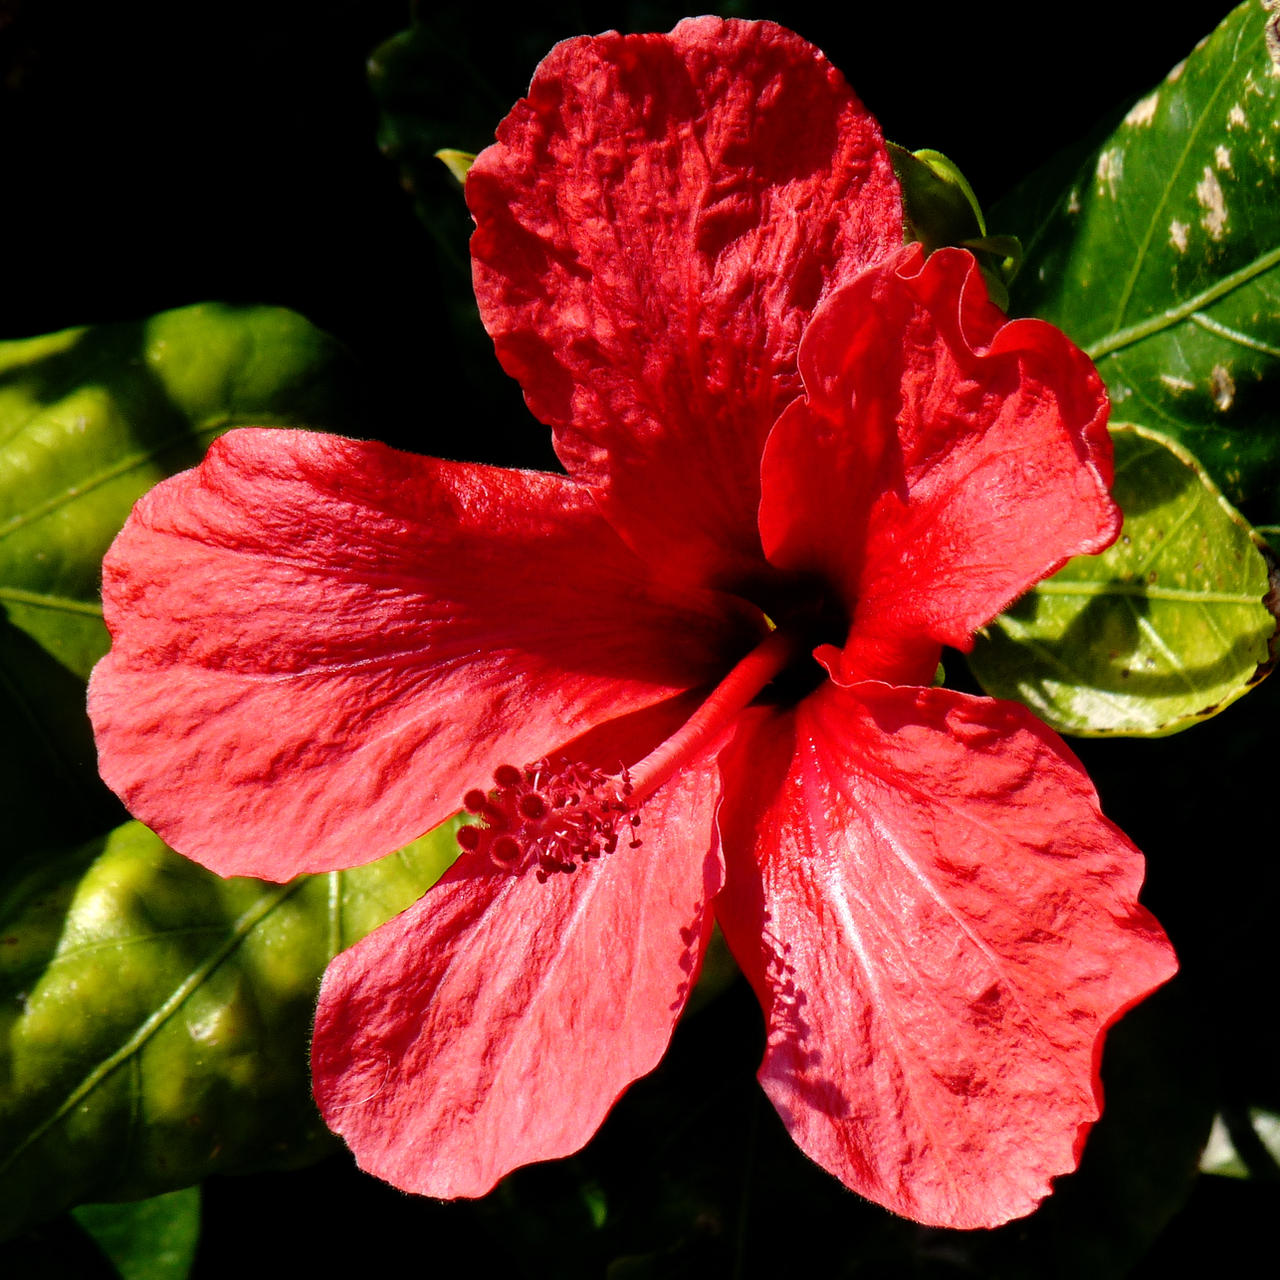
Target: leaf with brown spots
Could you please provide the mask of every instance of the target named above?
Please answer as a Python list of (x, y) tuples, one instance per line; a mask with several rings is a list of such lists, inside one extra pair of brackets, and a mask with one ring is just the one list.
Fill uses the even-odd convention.
[(1254, 524), (1280, 523), (1280, 420), (1275, 411), (1280, 374), (1280, 108), (1280, 69), (1267, 43), (1276, 10), (1250, 0), (1239, 7), (1151, 92), (1133, 105), (1115, 131), (1092, 153), (1043, 218), (1029, 185), (992, 213), (992, 228), (1021, 235), (1026, 249), (1024, 266), (1012, 289), (1014, 311), (1039, 315), (1061, 327), (1094, 357), (1111, 393), (1116, 417), (1160, 431), (1191, 448), (1229, 500)]

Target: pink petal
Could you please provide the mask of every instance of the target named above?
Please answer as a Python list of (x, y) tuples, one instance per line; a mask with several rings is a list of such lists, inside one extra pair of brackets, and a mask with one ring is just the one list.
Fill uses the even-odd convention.
[(838, 73), (814, 47), (775, 24), (704, 18), (683, 21), (668, 35), (605, 35), (562, 42), (541, 64), (530, 87), (469, 173), (465, 191), (477, 223), (472, 248), (477, 298), (504, 367), (521, 382), (533, 413), (554, 428), (558, 453), (572, 475), (600, 490), (605, 512), (635, 549), (691, 581), (724, 583), (758, 568), (759, 451), (780, 410), (799, 393), (796, 347), (808, 315), (825, 292), (902, 243), (899, 191), (877, 126)]
[[(715, 680), (750, 638), (734, 639), (742, 622), (722, 597), (663, 587), (605, 524), (585, 491), (564, 478), (434, 461), (371, 444), (299, 432), (245, 430), (220, 438), (202, 465), (157, 487), (139, 504), (105, 561), (103, 598), (114, 647), (94, 672), (89, 695), (103, 776), (137, 815), (177, 849), (221, 873), (279, 878), (366, 862), (410, 840), (458, 809), (467, 788), (488, 785), (497, 763), (529, 763), (587, 730)], [(643, 753), (664, 728), (649, 723), (635, 751)]]
[(950, 1227), (992, 1226), (1032, 1211), (1057, 1175), (1072, 1170), (1101, 1102), (1097, 1070), (1103, 1032), (1121, 1013), (1174, 973), (1176, 960), (1156, 921), (1136, 901), (1144, 867), (1140, 853), (1100, 813), (1088, 777), (1061, 741), (1021, 707), (938, 689), (900, 689), (868, 683), (849, 691), (828, 684), (790, 714), (763, 714), (724, 758), (727, 799), (720, 818), (729, 875), (716, 913), (767, 1014), (768, 1043), (759, 1078), (802, 1150), (860, 1194), (919, 1222)]
[(1090, 361), (1058, 331), (1040, 320), (1007, 321), (989, 302), (972, 256), (959, 249), (943, 249), (921, 264), (919, 246), (910, 246), (897, 261), (875, 265), (828, 299), (814, 317), (799, 351), (806, 398), (791, 405), (771, 436), (764, 457), (760, 525), (767, 555), (778, 566), (814, 571), (841, 585), (855, 620), (847, 677), (885, 674), (870, 654), (861, 666), (858, 649), (908, 635), (967, 649), (974, 631), (1073, 555), (1103, 550), (1119, 531), (1119, 514), (1107, 493), (1112, 471), (1105, 391)]
[(624, 1088), (658, 1063), (699, 969), (713, 918), (709, 906), (723, 879), (714, 819), (720, 785), (710, 758), (657, 792), (642, 809), (641, 848), (625, 847), (568, 875), (553, 875), (541, 885), (532, 874), (506, 875), (478, 855), (466, 855), (419, 903), (333, 961), (322, 986), (313, 1046), (314, 1091), (327, 1124), (345, 1138), (362, 1168), (406, 1190), (439, 1197), (481, 1196), (516, 1166), (571, 1154), (586, 1144)]

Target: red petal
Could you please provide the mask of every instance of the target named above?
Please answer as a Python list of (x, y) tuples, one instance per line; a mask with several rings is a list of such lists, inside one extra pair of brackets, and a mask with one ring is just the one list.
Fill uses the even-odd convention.
[(421, 902), (333, 961), (324, 977), (313, 1044), (313, 1087), (326, 1123), (346, 1139), (362, 1168), (408, 1191), (446, 1198), (483, 1195), (503, 1176), (522, 1164), (568, 1155), (585, 1145), (625, 1087), (657, 1065), (697, 974), (711, 926), (710, 902), (721, 886), (722, 868), (713, 824), (719, 786), (714, 765), (705, 763), (657, 792), (643, 808), (639, 849), (624, 848), (570, 875), (558, 874), (540, 885), (532, 874), (506, 876), (482, 858), (466, 855)]
[(239, 431), (219, 439), (202, 465), (161, 485), (139, 503), (104, 565), (104, 602), (114, 648), (94, 673), (89, 694), (103, 776), (134, 812), (179, 850), (222, 873), (280, 878), (366, 862), (399, 846), (460, 808), (466, 789), (489, 784), (496, 764), (533, 761), (588, 729), (718, 678), (742, 646), (733, 640), (734, 613), (719, 596), (661, 587), (602, 520), (586, 492), (563, 478), (434, 461), (370, 444), (299, 432)]
[(870, 654), (861, 666), (857, 647), (909, 635), (967, 648), (973, 631), (1073, 555), (1101, 550), (1119, 533), (1119, 514), (1107, 493), (1112, 471), (1105, 391), (1090, 361), (1057, 330), (1038, 320), (1007, 321), (988, 301), (975, 262), (964, 250), (940, 249), (922, 265), (914, 245), (895, 263), (878, 264), (827, 300), (807, 330), (799, 357), (807, 398), (794, 403), (778, 424), (765, 451), (760, 525), (767, 555), (778, 566), (812, 570), (840, 584), (855, 615), (853, 649), (846, 656), (847, 673), (899, 677), (878, 667)]
[(758, 564), (759, 451), (781, 408), (800, 392), (795, 350), (804, 324), (823, 292), (902, 243), (899, 193), (878, 128), (836, 70), (812, 46), (777, 25), (705, 17), (681, 22), (669, 35), (583, 37), (556, 46), (469, 175), (465, 191), (478, 226), (472, 244), (477, 298), (504, 367), (521, 382), (532, 411), (555, 429), (557, 451), (574, 477), (601, 489), (606, 515), (639, 552), (689, 580), (725, 582)]
[(716, 915), (766, 1009), (769, 1042), (759, 1076), (796, 1142), (855, 1191), (926, 1225), (988, 1227), (1028, 1213), (1050, 1189), (1050, 1179), (1075, 1167), (1087, 1128), (1100, 1112), (1097, 1063), (1105, 1027), (1175, 971), (1174, 954), (1155, 920), (1136, 902), (1144, 861), (1127, 839), (1100, 814), (1092, 785), (1063, 743), (1021, 707), (942, 690), (908, 690), (867, 683), (849, 691), (827, 685), (790, 715), (761, 716), (724, 757), (727, 798), (720, 817), (729, 876)]

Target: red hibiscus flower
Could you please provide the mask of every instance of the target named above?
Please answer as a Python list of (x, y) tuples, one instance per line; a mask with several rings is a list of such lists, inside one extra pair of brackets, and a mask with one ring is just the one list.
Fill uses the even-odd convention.
[(628, 1084), (661, 1059), (716, 920), (762, 1002), (768, 1029), (760, 1080), (802, 1150), (860, 1193), (924, 1223), (978, 1227), (1028, 1212), (1076, 1158), (1100, 1104), (1097, 1064), (1104, 1029), (1175, 969), (1168, 941), (1137, 901), (1142, 857), (1103, 816), (1079, 762), (1024, 708), (932, 686), (942, 646), (968, 647), (974, 630), (1072, 555), (1100, 550), (1116, 536), (1104, 391), (1091, 365), (1058, 331), (1034, 319), (1005, 322), (965, 252), (902, 247), (899, 195), (877, 126), (820, 53), (778, 26), (700, 18), (665, 35), (571, 40), (554, 50), (467, 180), (478, 300), (501, 359), (552, 432), (568, 477), (443, 462), (307, 432), (237, 431), (141, 502), (105, 563), (103, 595), (114, 644), (89, 694), (105, 779), (176, 848), (220, 872), (282, 879), (377, 858), (465, 806), (475, 817), (454, 868), (416, 905), (332, 962), (322, 989), (312, 1058), (317, 1101), (366, 1169), (406, 1189), (441, 1197), (482, 1195), (515, 1166), (578, 1150)]

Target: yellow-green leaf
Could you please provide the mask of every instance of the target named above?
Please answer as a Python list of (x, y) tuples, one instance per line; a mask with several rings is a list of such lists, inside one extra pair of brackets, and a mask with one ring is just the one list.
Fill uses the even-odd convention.
[(194, 1263), (200, 1235), (201, 1201), (199, 1186), (195, 1186), (140, 1201), (80, 1206), (72, 1212), (76, 1223), (87, 1232), (110, 1262), (120, 1280), (186, 1280)]
[(108, 644), (98, 603), (101, 558), (138, 497), (164, 477), (198, 462), (213, 437), (235, 425), (308, 425), (319, 429), (336, 427), (351, 413), (346, 361), (338, 344), (298, 315), (280, 308), (203, 304), (165, 312), (140, 322), (71, 329), (45, 336), (0, 343), (0, 610), (71, 671), (84, 678)]
[(1248, 526), (1184, 449), (1154, 432), (1128, 425), (1112, 429), (1116, 450), (1115, 497), (1126, 517), (1121, 537), (1105, 554), (1075, 558), (995, 621), (979, 636), (970, 663), (988, 693), (1023, 701), (1054, 727), (1070, 734), (1155, 736), (1174, 732), (1222, 709), (1241, 695), (1268, 670), (1276, 620), (1266, 603), (1271, 589), (1268, 563)]
[(174, 853), (141, 824), (130, 823), (78, 850), (41, 858), (0, 895), (0, 1239), (78, 1202), (148, 1197), (197, 1182), (212, 1173), (301, 1164), (328, 1150), (330, 1139), (310, 1099), (308, 1052), (310, 1025), (320, 977), (331, 956), (419, 898), (457, 855), (453, 822), (368, 867), (276, 885), (244, 878), (223, 880)]

